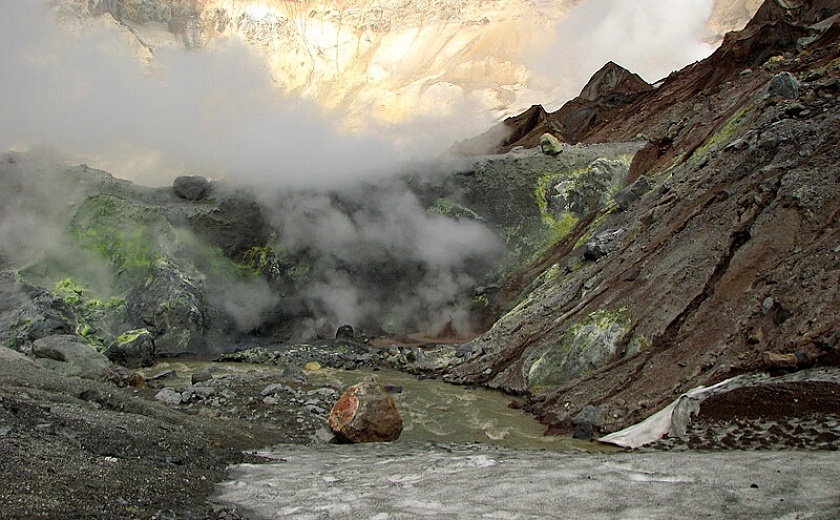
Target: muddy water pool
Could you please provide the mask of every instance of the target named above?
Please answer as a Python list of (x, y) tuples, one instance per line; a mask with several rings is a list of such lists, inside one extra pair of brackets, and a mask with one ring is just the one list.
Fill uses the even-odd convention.
[[(378, 370), (344, 370), (324, 368), (314, 371), (305, 371), (311, 385), (343, 389), (372, 376), (381, 384), (401, 388), (400, 392), (391, 392), (403, 419), (404, 429), (398, 442), (428, 441), (462, 443), (482, 443), (517, 449), (563, 451), (616, 451), (613, 447), (561, 436), (543, 436), (545, 427), (528, 414), (508, 406), (514, 398), (495, 391), (448, 384), (436, 379), (420, 380), (415, 376), (388, 369)], [(236, 363), (214, 363), (172, 360), (159, 364), (148, 372), (154, 374), (170, 369), (175, 370), (177, 377), (166, 380), (166, 385), (172, 387), (189, 384), (191, 374), (210, 367), (215, 377), (231, 374), (244, 374), (253, 373), (262, 376), (281, 375), (282, 367)]]

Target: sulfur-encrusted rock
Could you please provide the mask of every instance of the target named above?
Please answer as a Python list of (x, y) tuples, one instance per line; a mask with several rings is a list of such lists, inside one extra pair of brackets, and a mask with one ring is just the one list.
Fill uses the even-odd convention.
[(402, 419), (393, 400), (383, 387), (373, 380), (368, 380), (347, 388), (333, 408), (329, 416), (329, 424), (331, 429), (341, 441), (353, 443), (370, 442), (386, 442), (395, 440), (400, 436), (403, 426)]
[(549, 133), (544, 133), (540, 138), (540, 142), (541, 150), (544, 154), (554, 156), (559, 155), (562, 151), (563, 144), (554, 136)]
[(151, 333), (146, 329), (137, 329), (125, 332), (117, 337), (109, 346), (105, 353), (109, 360), (113, 362), (129, 368), (151, 367), (155, 363), (155, 346)]

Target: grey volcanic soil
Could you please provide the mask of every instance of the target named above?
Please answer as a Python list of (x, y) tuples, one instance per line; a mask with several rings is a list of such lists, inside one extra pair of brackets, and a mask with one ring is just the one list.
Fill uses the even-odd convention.
[[(132, 390), (94, 381), (66, 377), (42, 368), (16, 352), (0, 346), (0, 518), (96, 518), (111, 519), (134, 518), (240, 518), (234, 514), (207, 503), (206, 498), (213, 490), (213, 483), (225, 479), (227, 464), (257, 460), (245, 452), (286, 440), (306, 438), (293, 413), (260, 414), (260, 421), (252, 419), (259, 411), (235, 402), (236, 412), (196, 410), (190, 415), (152, 399), (157, 390)], [(250, 379), (251, 395), (258, 395), (268, 382), (256, 376)], [(240, 395), (250, 395), (240, 388)]]

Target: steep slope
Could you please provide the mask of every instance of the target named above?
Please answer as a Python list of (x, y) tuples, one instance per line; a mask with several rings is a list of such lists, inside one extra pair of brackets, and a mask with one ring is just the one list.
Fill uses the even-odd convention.
[(532, 408), (547, 424), (561, 429), (586, 405), (602, 405), (603, 431), (612, 431), (645, 417), (679, 393), (735, 374), (780, 366), (780, 360), (797, 367), (839, 363), (837, 326), (840, 321), (838, 306), (840, 188), (837, 177), (840, 145), (835, 129), (840, 122), (837, 97), (840, 92), (840, 28), (832, 16), (840, 11), (839, 1), (781, 2), (769, 0), (743, 32), (729, 35), (714, 56), (670, 76), (660, 87), (641, 95), (611, 119), (587, 132), (584, 142), (622, 141), (644, 133), (652, 142), (636, 157), (618, 205), (584, 220), (542, 257), (515, 285), (527, 288), (514, 307), (485, 334), (460, 349), (467, 362), (452, 371), (451, 380), (478, 383), (532, 396)]

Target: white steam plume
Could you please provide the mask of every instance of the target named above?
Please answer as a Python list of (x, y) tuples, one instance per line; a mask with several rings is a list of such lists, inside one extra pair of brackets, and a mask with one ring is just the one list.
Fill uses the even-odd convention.
[[(312, 103), (284, 96), (274, 84), (264, 59), (244, 43), (225, 39), (209, 47), (190, 50), (173, 47), (156, 49), (151, 67), (139, 59), (137, 45), (117, 23), (106, 24), (104, 17), (78, 31), (57, 24), (46, 0), (22, 0), (6, 4), (0, 26), (0, 150), (12, 148), (24, 149), (39, 144), (49, 144), (117, 175), (146, 184), (166, 184), (185, 170), (215, 178), (222, 176), (246, 183), (278, 187), (315, 186), (393, 173), (404, 160), (439, 152), (454, 141), (444, 137), (456, 124), (417, 123), (435, 132), (419, 132), (417, 127), (373, 128), (364, 134), (341, 131), (341, 117), (327, 115)], [(454, 122), (464, 118), (452, 112), (446, 116)], [(469, 100), (462, 108), (469, 111)]]
[(640, 75), (649, 82), (657, 81), (688, 64), (707, 56), (714, 50), (713, 46), (705, 42), (710, 35), (706, 23), (712, 10), (714, 0), (583, 0), (556, 27), (554, 41), (535, 54), (531, 64), (537, 80), (555, 88), (549, 98), (559, 104), (577, 95), (590, 77), (608, 61), (612, 61)]
[(304, 298), (317, 317), (314, 328), (332, 330), (344, 323), (401, 332), (417, 330), (432, 334), (438, 332), (450, 320), (460, 333), (471, 331), (469, 307), (472, 290), (491, 269), (504, 252), (499, 236), (488, 226), (476, 220), (449, 218), (425, 209), (405, 185), (399, 182), (389, 182), (331, 193), (301, 192), (280, 195), (272, 206), (278, 209), (269, 216), (280, 231), (280, 249), (296, 256), (312, 255), (317, 259), (302, 291)]

